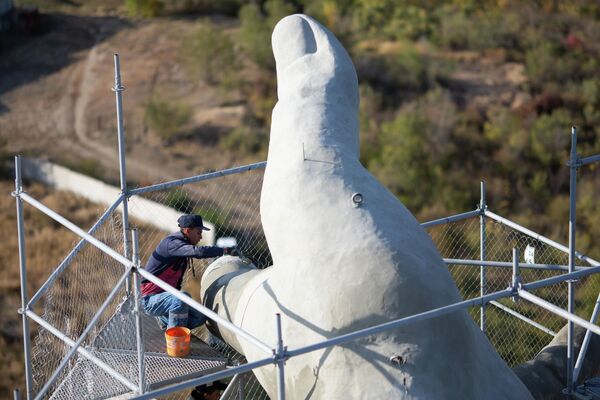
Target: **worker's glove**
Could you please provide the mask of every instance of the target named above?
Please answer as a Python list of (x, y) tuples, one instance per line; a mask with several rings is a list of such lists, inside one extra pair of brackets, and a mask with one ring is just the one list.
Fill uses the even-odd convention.
[(240, 256), (240, 252), (238, 248), (236, 247), (227, 247), (223, 248), (224, 255), (239, 256)]

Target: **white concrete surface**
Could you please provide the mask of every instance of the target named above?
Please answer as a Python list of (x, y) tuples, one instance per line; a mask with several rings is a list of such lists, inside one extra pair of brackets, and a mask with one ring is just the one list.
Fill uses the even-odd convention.
[[(120, 195), (120, 188), (109, 185), (97, 179), (76, 172), (64, 167), (44, 160), (22, 157), (22, 173), (24, 178), (40, 182), (59, 190), (69, 191), (89, 200), (107, 207), (113, 204)], [(177, 219), (182, 213), (175, 209), (139, 196), (132, 196), (129, 201), (129, 216), (142, 222), (167, 232), (174, 232), (179, 230)], [(212, 229), (204, 233), (201, 245), (213, 245), (215, 241), (214, 232), (214, 225), (206, 220), (206, 226)], [(122, 212), (122, 207), (118, 207), (119, 212)]]
[[(459, 293), (431, 239), (407, 209), (360, 164), (358, 132), (358, 87), (356, 74), (349, 56), (334, 36), (316, 21), (303, 15), (292, 15), (281, 20), (273, 32), (273, 48), (277, 64), (278, 100), (273, 113), (268, 159), (261, 199), (261, 218), (275, 265), (262, 271), (238, 265), (235, 260), (223, 260), (204, 277), (206, 302), (221, 314), (268, 343), (275, 344), (275, 312), (281, 312), (285, 344), (292, 349), (383, 322), (429, 310), (460, 300)], [(501, 359), (467, 313), (463, 311), (381, 334), (343, 346), (315, 352), (286, 361), (286, 395), (291, 399), (531, 399), (527, 389)], [(274, 367), (265, 367), (255, 372), (272, 399), (276, 397), (276, 375)], [(224, 334), (224, 338), (252, 361), (264, 356), (249, 344)], [(356, 208), (351, 200), (354, 193), (361, 193), (365, 201)], [(394, 355), (402, 358), (400, 365), (392, 365), (389, 361)]]

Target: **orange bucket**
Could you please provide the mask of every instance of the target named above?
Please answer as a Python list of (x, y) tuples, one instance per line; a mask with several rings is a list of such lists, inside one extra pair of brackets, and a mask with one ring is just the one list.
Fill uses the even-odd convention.
[(165, 333), (167, 352), (168, 355), (174, 357), (184, 357), (188, 355), (190, 351), (190, 346), (191, 332), (189, 328), (183, 327), (178, 326), (167, 329)]

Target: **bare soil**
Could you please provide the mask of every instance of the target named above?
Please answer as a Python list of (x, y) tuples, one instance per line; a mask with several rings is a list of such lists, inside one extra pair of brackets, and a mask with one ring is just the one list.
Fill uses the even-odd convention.
[[(107, 180), (118, 181), (118, 149), (115, 95), (111, 90), (114, 85), (113, 54), (120, 53), (122, 81), (126, 89), (123, 93), (123, 111), (126, 135), (127, 165), (128, 179), (138, 182), (157, 182), (230, 166), (234, 163), (234, 155), (216, 148), (214, 141), (205, 139), (216, 133), (227, 131), (240, 124), (245, 110), (238, 93), (227, 93), (194, 78), (186, 71), (180, 52), (181, 38), (192, 33), (198, 21), (191, 19), (163, 19), (133, 22), (116, 17), (96, 17), (55, 14), (45, 16), (43, 20), (49, 31), (36, 36), (16, 38), (23, 43), (3, 50), (0, 66), (0, 137), (6, 140), (8, 153), (31, 154), (73, 164), (89, 159), (100, 161)], [(149, 130), (144, 121), (144, 105), (155, 96), (183, 101), (194, 110), (189, 134), (184, 135), (185, 139), (166, 144)]]

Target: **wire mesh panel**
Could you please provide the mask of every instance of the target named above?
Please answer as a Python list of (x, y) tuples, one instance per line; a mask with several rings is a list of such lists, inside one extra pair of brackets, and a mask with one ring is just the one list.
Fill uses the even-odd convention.
[[(486, 333), (491, 342), (509, 366), (517, 365), (534, 357), (552, 338), (552, 333), (558, 332), (565, 323), (562, 319), (547, 311), (522, 300), (515, 302), (510, 299), (500, 299), (498, 308), (493, 304), (487, 305), (486, 318)], [(532, 237), (486, 217), (485, 222), (485, 259), (495, 261), (512, 262), (512, 248), (519, 249), (520, 263), (555, 264), (565, 265), (569, 263), (567, 254)], [(428, 231), (444, 258), (476, 260), (480, 258), (480, 219), (476, 217), (469, 219), (431, 227)], [(480, 296), (480, 270), (479, 266), (457, 265), (449, 265), (449, 270), (455, 281), (463, 298), (468, 299)], [(510, 286), (512, 277), (512, 268), (498, 267), (485, 267), (487, 293), (503, 290)], [(567, 308), (567, 283), (560, 283), (534, 290), (533, 293), (562, 308)], [(523, 283), (532, 282), (561, 274), (561, 271), (521, 269), (521, 278)], [(480, 316), (480, 307), (472, 307), (469, 311), (474, 320), (479, 324)], [(592, 295), (588, 295), (582, 303), (589, 304)], [(510, 314), (510, 310), (521, 315)], [(587, 278), (593, 280), (596, 284), (597, 278)], [(523, 320), (528, 318), (533, 324)], [(536, 328), (535, 323), (541, 325)]]
[[(167, 206), (177, 211), (177, 213), (161, 213), (160, 209), (156, 209), (155, 219), (176, 219), (177, 215), (185, 213), (196, 213), (201, 215), (205, 221), (213, 225), (214, 229), (203, 234), (216, 240), (226, 237), (230, 244), (234, 239), (239, 250), (259, 268), (264, 268), (272, 264), (271, 258), (261, 225), (259, 205), (264, 170), (258, 169), (173, 188), (145, 193), (143, 197), (155, 203)], [(143, 265), (163, 237), (170, 233), (132, 219), (131, 224), (138, 228), (140, 245), (140, 257)], [(184, 278), (184, 289), (197, 299), (199, 293), (199, 277), (213, 259), (193, 260), (194, 268), (189, 270)], [(132, 196), (129, 206), (131, 213), (153, 213), (148, 202), (141, 201), (140, 196)], [(172, 220), (173, 231), (177, 229), (176, 220)]]
[[(125, 267), (91, 245), (86, 244), (80, 252), (72, 258), (72, 263), (58, 275), (47, 291), (40, 299), (39, 303), (42, 310), (38, 311), (42, 318), (74, 341), (78, 339), (125, 271)], [(32, 352), (32, 370), (35, 393), (41, 389), (70, 349), (64, 342), (58, 340), (48, 331), (40, 327), (33, 341)], [(116, 212), (94, 236), (115, 249), (121, 249), (122, 239), (120, 232), (122, 219)], [(116, 296), (83, 342), (82, 347), (89, 345), (105, 323), (110, 319), (116, 306), (125, 294), (124, 287)], [(64, 378), (77, 363), (78, 356), (75, 355), (58, 381)]]

